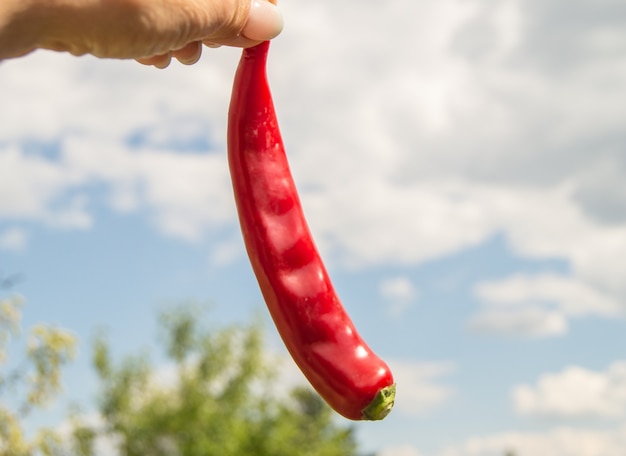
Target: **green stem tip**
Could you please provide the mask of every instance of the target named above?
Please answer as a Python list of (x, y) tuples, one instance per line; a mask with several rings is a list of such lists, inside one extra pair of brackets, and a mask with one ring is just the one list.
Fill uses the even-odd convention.
[(382, 420), (389, 414), (394, 405), (396, 390), (396, 385), (395, 383), (384, 388), (380, 389), (374, 398), (362, 411), (362, 418), (365, 420)]

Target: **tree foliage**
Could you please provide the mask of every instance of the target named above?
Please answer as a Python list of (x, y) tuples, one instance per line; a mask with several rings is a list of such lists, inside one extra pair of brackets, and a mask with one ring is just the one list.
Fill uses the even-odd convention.
[[(33, 412), (50, 404), (61, 391), (61, 369), (74, 358), (75, 352), (75, 337), (65, 330), (47, 325), (34, 325), (28, 332), (25, 343), (21, 335), (20, 323), (23, 300), (17, 295), (0, 296), (0, 455), (27, 456), (33, 454), (52, 455), (50, 448), (58, 438), (51, 429), (40, 429), (33, 437), (28, 438), (24, 430), (23, 423)], [(9, 351), (19, 354), (17, 363), (8, 357)]]
[(296, 447), (301, 455), (322, 456), (343, 456), (356, 453), (351, 429), (338, 427), (330, 410), (316, 394), (307, 388), (295, 388), (287, 397), (281, 396), (275, 385), (276, 372), (263, 349), (261, 328), (257, 325), (211, 330), (202, 326), (198, 307), (180, 307), (160, 315), (160, 321), (165, 352), (171, 364), (170, 369), (160, 372), (150, 365), (145, 357), (135, 356), (113, 363), (107, 343), (101, 338), (95, 343), (94, 362), (103, 387), (99, 407), (106, 424), (105, 432), (116, 438), (123, 454), (128, 456), (227, 455), (291, 456)]
[[(159, 315), (160, 339), (167, 362), (154, 365), (146, 354), (127, 355), (115, 360), (109, 342), (101, 335), (93, 343), (93, 362), (100, 386), (96, 407), (98, 419), (95, 424), (76, 413), (69, 414), (71, 432), (60, 433), (49, 429), (42, 430), (32, 442), (25, 441), (19, 424), (24, 415), (0, 409), (0, 453), (21, 456), (40, 454), (55, 456), (70, 454), (80, 456), (99, 456), (98, 447), (105, 444), (113, 454), (124, 456), (227, 456), (231, 455), (282, 456), (348, 456), (357, 454), (352, 427), (339, 425), (331, 409), (309, 387), (297, 387), (285, 392), (280, 385), (276, 363), (264, 350), (260, 324), (214, 328), (206, 327), (200, 306), (177, 306)], [(27, 358), (34, 367), (26, 398), (27, 410), (40, 406), (59, 392), (61, 367), (72, 358), (73, 344), (64, 332), (38, 327), (33, 332), (36, 342), (28, 350)], [(0, 393), (6, 389), (7, 375), (0, 378)], [(3, 329), (0, 337), (9, 337)]]

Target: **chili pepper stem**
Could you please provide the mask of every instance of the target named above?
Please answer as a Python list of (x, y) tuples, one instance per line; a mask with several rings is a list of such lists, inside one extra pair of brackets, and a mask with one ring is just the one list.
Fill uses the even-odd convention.
[(393, 407), (395, 399), (396, 389), (396, 385), (395, 383), (378, 391), (371, 403), (362, 410), (363, 419), (368, 420), (382, 420), (389, 414)]

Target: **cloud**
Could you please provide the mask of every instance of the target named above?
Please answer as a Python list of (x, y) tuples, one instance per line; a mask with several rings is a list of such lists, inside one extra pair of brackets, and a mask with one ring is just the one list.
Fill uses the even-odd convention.
[(400, 276), (401, 277), (387, 278), (380, 282), (379, 289), (380, 293), (383, 298), (388, 301), (389, 311), (392, 316), (399, 316), (405, 312), (418, 295), (417, 290), (409, 278)]
[(441, 382), (441, 378), (451, 374), (455, 369), (454, 363), (446, 362), (419, 362), (404, 360), (396, 360), (392, 359), (388, 362), (398, 386), (397, 389), (396, 402), (394, 407), (397, 413), (409, 416), (414, 416), (427, 412), (449, 400), (453, 394), (453, 390)]
[[(626, 243), (623, 242), (626, 235), (626, 225), (604, 225), (593, 219), (588, 217), (572, 196), (572, 189), (568, 184), (550, 191), (534, 190), (529, 192), (521, 202), (512, 194), (502, 196), (498, 203), (505, 214), (506, 222), (505, 228), (514, 251), (523, 256), (534, 258), (562, 258), (568, 261), (574, 275), (591, 286), (596, 287), (622, 297), (626, 291), (622, 278), (626, 272), (626, 265), (618, 258), (626, 253)], [(507, 200), (511, 204), (522, 204), (506, 208)]]
[(419, 451), (415, 448), (410, 445), (400, 445), (394, 446), (387, 447), (377, 453), (375, 453), (379, 456), (423, 456), (424, 454)]
[(476, 293), (483, 301), (495, 305), (522, 305), (526, 303), (539, 302), (551, 303), (568, 315), (579, 316), (588, 314), (609, 316), (621, 313), (626, 310), (624, 305), (609, 295), (571, 277), (549, 272), (537, 275), (517, 274), (500, 281), (479, 283), (476, 287)]
[[(471, 437), (464, 441), (456, 444), (450, 444), (438, 451), (430, 452), (424, 452), (412, 446), (391, 447), (382, 450), (381, 454), (392, 456), (400, 455), (415, 456), (502, 456), (510, 452), (516, 455), (582, 456), (622, 456), (626, 443), (626, 423), (615, 427), (601, 430), (597, 429), (566, 427), (559, 427), (543, 431), (509, 431), (488, 435)], [(393, 452), (398, 448), (398, 453)]]
[(557, 336), (565, 334), (568, 329), (568, 323), (564, 315), (556, 311), (550, 311), (537, 307), (526, 307), (515, 309), (494, 309), (484, 310), (470, 320), (468, 324), (470, 330), (480, 333), (484, 333), (505, 336), (536, 337), (542, 337)]
[(211, 129), (205, 132), (208, 138), (216, 132), (220, 136), (225, 126), (224, 113), (228, 105), (229, 90), (238, 52), (215, 51), (192, 68), (175, 65), (163, 72), (127, 61), (100, 60), (87, 56), (78, 58), (56, 52), (38, 51), (24, 58), (5, 61), (2, 65), (3, 83), (1, 90), (3, 102), (0, 111), (3, 116), (2, 141), (19, 141), (25, 138), (42, 141), (54, 141), (67, 135), (87, 132), (96, 145), (102, 139), (119, 141), (138, 132), (151, 132), (151, 138), (157, 139), (160, 129), (176, 134), (176, 130), (190, 131), (176, 119), (195, 119), (190, 124), (211, 118)]
[(0, 249), (9, 250), (22, 250), (26, 245), (28, 241), (28, 236), (26, 232), (22, 229), (13, 227), (0, 232)]
[(202, 238), (208, 230), (234, 218), (228, 171), (224, 154), (226, 111), (237, 52), (213, 52), (211, 61), (200, 62), (194, 70), (174, 66), (166, 72), (159, 72), (130, 62), (102, 61), (89, 57), (77, 58), (57, 53), (41, 51), (24, 58), (3, 62), (0, 114), (4, 120), (0, 141), (0, 220), (27, 220), (68, 229), (86, 229), (94, 223), (95, 208), (101, 204), (93, 189), (104, 189), (105, 202), (114, 210), (123, 213), (142, 211), (150, 216), (158, 230), (171, 236), (194, 241)]
[(600, 372), (593, 371), (577, 366), (570, 366), (557, 373), (545, 374), (538, 379), (535, 385), (517, 385), (512, 392), (513, 403), (517, 412), (523, 415), (569, 418), (626, 418), (626, 361), (617, 361), (609, 366), (606, 371)]
[(76, 172), (62, 163), (55, 162), (38, 156), (32, 156), (22, 152), (17, 147), (9, 146), (3, 147), (0, 143), (0, 218), (6, 220), (27, 220), (43, 223), (47, 225), (58, 226), (80, 229), (88, 228), (92, 223), (91, 217), (85, 207), (87, 202), (83, 193), (72, 193), (86, 183), (86, 176), (80, 172)]
[(504, 279), (478, 283), (475, 288), (475, 295), (484, 303), (479, 313), (470, 320), (469, 327), (473, 330), (480, 332), (508, 335), (541, 337), (562, 335), (567, 332), (569, 319), (590, 316), (612, 317), (623, 316), (626, 310), (626, 304), (616, 296), (598, 289), (575, 277), (549, 272), (535, 275), (523, 274), (515, 274)]
[(621, 456), (626, 445), (626, 426), (621, 426), (604, 430), (568, 428), (557, 428), (544, 432), (529, 432), (513, 431), (482, 437), (474, 437), (457, 446), (452, 446), (441, 452), (438, 456), (500, 456), (506, 451), (515, 451), (515, 454), (524, 455), (577, 456)]
[[(311, 221), (327, 247), (341, 255), (347, 264), (421, 263), (479, 244), (496, 233), (504, 233), (517, 255), (533, 258), (561, 258), (569, 262), (586, 282), (623, 292), (626, 226), (622, 217), (624, 153), (620, 153), (624, 137), (622, 121), (626, 112), (615, 93), (626, 93), (625, 65), (611, 42), (598, 43), (595, 37), (602, 28), (596, 14), (583, 21), (594, 7), (575, 6), (583, 34), (568, 28), (572, 41), (559, 40), (548, 55), (540, 36), (556, 44), (554, 29), (559, 2), (546, 9), (512, 0), (486, 5), (476, 2), (414, 3), (415, 14), (408, 13), (406, 3), (397, 0), (386, 4), (384, 19), (375, 3), (345, 10), (357, 15), (355, 33), (346, 33), (340, 12), (321, 3), (314, 7), (325, 23), (342, 30), (343, 37), (325, 48), (325, 41), (307, 45), (307, 29), (293, 28), (291, 45), (304, 45), (303, 54), (318, 64), (313, 70), (304, 64), (297, 70), (278, 60), (276, 92), (301, 101), (306, 110), (287, 110), (285, 131), (302, 140), (291, 142), (292, 162), (300, 178)], [(393, 23), (383, 34), (394, 46), (371, 42), (363, 29), (375, 22), (382, 28)], [(295, 80), (308, 82), (306, 93), (284, 83), (291, 71), (299, 71)], [(554, 66), (545, 65), (567, 55), (567, 65), (575, 71), (554, 73)], [(594, 45), (594, 59), (586, 59), (578, 50)], [(305, 13), (285, 5), (290, 17)], [(548, 60), (532, 60), (538, 49)], [(278, 40), (275, 48), (289, 49)], [(326, 109), (309, 109), (318, 103)]]
[(382, 296), (391, 299), (410, 300), (416, 297), (416, 290), (412, 282), (407, 277), (397, 277), (393, 278), (389, 278), (382, 281), (380, 285), (380, 291)]
[(233, 220), (235, 216), (228, 179), (228, 169), (224, 155), (185, 153), (157, 148), (135, 148), (104, 140), (95, 145), (90, 138), (70, 137), (62, 141), (59, 157), (54, 159), (38, 156), (30, 156), (15, 147), (0, 148), (0, 194), (7, 198), (0, 197), (0, 217), (10, 220), (30, 220), (61, 228), (89, 228), (94, 221), (87, 191), (101, 184), (109, 206), (117, 212), (126, 213), (147, 209), (159, 231), (191, 242), (201, 239), (205, 231)]
[(195, 241), (202, 238), (206, 230), (217, 227), (233, 220), (235, 216), (228, 179), (228, 167), (224, 156), (213, 154), (182, 153), (171, 150), (126, 148), (110, 144), (94, 148), (84, 141), (74, 140), (66, 144), (66, 156), (69, 163), (90, 177), (91, 182), (101, 182), (110, 190), (109, 199), (112, 208), (125, 212), (133, 210), (148, 209), (158, 229), (164, 233), (184, 240)]
[(221, 267), (225, 265), (231, 264), (241, 257), (241, 255), (245, 255), (245, 249), (240, 237), (224, 240), (218, 245), (215, 246), (212, 250), (209, 260), (210, 267)]

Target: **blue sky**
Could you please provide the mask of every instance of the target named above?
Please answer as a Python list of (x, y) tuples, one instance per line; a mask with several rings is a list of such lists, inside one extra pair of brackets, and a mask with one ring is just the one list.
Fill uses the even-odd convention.
[[(525, 454), (560, 456), (619, 456), (626, 445), (626, 358), (624, 354), (626, 301), (626, 128), (626, 6), (620, 1), (513, 0), (345, 2), (318, 1), (312, 4), (284, 2), (286, 29), (270, 48), (269, 75), (285, 143), (309, 222), (341, 298), (363, 336), (394, 370), (399, 387), (396, 410), (382, 422), (357, 424), (360, 445), (386, 456), (499, 456), (509, 447)], [(69, 398), (89, 400), (95, 388), (86, 348), (95, 330), (105, 325), (119, 353), (155, 346), (155, 314), (165, 304), (189, 299), (212, 303), (211, 317), (218, 323), (247, 321), (265, 311), (238, 232), (225, 154), (226, 109), (239, 50), (208, 50), (193, 68), (174, 64), (163, 72), (130, 62), (106, 61), (41, 52), (0, 65), (0, 272), (25, 274), (17, 290), (26, 298), (25, 325), (44, 320), (69, 329), (80, 337), (82, 352), (65, 379)], [(270, 349), (283, 352), (268, 320)], [(284, 381), (297, 381), (297, 373), (287, 361)]]

